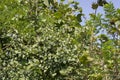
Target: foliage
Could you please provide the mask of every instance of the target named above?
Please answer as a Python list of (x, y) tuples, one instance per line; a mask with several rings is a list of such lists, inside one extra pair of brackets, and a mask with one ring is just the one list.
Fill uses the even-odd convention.
[[(85, 25), (81, 25), (82, 19), (85, 16), (82, 12), (82, 8), (78, 6), (79, 3), (72, 0), (65, 4), (63, 0), (59, 2), (55, 0), (6, 0), (2, 1), (2, 0), (0, 2), (0, 60), (0, 80), (114, 80), (119, 80), (120, 70), (120, 23), (119, 25), (120, 19), (120, 9), (115, 9), (112, 3), (106, 4), (104, 6), (105, 16), (103, 17), (99, 12), (98, 14), (94, 13), (90, 14), (90, 19), (85, 21)], [(106, 31), (102, 34), (101, 31)]]

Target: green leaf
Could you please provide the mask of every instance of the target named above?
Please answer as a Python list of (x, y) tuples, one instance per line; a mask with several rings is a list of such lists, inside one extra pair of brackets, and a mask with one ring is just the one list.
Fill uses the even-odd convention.
[(44, 0), (44, 4), (48, 7), (50, 6), (50, 1), (48, 0)]
[(82, 14), (81, 13), (77, 15), (77, 20), (80, 22), (82, 22), (82, 18), (81, 20)]
[(92, 3), (92, 9), (97, 9), (98, 8), (98, 4), (96, 3)]
[(118, 13), (120, 14), (120, 9), (118, 7), (117, 12)]
[(68, 0), (68, 3), (71, 3), (75, 0)]

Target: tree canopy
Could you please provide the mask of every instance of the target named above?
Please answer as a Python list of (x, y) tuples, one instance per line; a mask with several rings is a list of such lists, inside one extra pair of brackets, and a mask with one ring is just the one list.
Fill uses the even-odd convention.
[[(73, 0), (69, 0), (69, 3), (64, 3), (64, 0), (56, 1), (58, 0), (0, 0), (0, 80), (120, 80), (120, 22), (120, 8), (114, 9), (113, 3), (109, 3), (103, 4), (103, 6), (105, 13), (103, 17), (101, 13), (89, 13), (90, 19), (86, 19), (85, 18), (85, 14), (83, 14), (82, 9), (79, 5), (79, 3)], [(96, 10), (99, 5), (95, 3), (91, 4), (93, 9)], [(85, 19), (85, 25), (80, 24)]]

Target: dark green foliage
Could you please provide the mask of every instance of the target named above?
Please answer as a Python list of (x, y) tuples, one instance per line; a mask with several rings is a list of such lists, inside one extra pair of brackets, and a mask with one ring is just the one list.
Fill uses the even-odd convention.
[(109, 3), (105, 0), (97, 0), (97, 2), (99, 6), (103, 6), (104, 5)]

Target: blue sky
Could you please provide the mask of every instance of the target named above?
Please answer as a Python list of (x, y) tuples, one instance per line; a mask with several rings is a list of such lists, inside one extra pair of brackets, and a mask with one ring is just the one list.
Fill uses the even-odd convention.
[[(97, 2), (97, 0), (65, 0), (65, 3), (67, 3), (67, 1), (75, 1), (79, 2), (79, 6), (82, 7), (83, 11), (83, 13), (84, 13), (86, 18), (88, 19), (89, 18), (89, 14), (92, 13), (96, 12), (91, 8), (91, 4), (94, 2)], [(114, 4), (115, 8), (120, 8), (120, 0), (105, 0), (108, 2), (112, 2)], [(103, 7), (98, 7), (97, 12), (98, 13), (104, 14)], [(84, 21), (81, 23), (84, 24)], [(59, 1), (61, 0), (57, 0)]]
[[(90, 13), (94, 13), (94, 11), (91, 7), (91, 5), (93, 2), (97, 2), (97, 0), (74, 0), (77, 1), (81, 4), (79, 4), (81, 8), (82, 7), (83, 8), (83, 12), (86, 16), (88, 18)], [(109, 1), (113, 2), (113, 3), (115, 7), (116, 8), (120, 8), (120, 0), (106, 0), (107, 2), (111, 2)], [(104, 13), (102, 6), (101, 8), (100, 6), (97, 10), (97, 12)]]
[[(97, 2), (97, 0), (74, 0), (77, 1), (80, 3), (79, 6), (82, 7), (83, 11), (83, 12), (88, 20), (89, 17), (89, 14), (92, 13), (96, 12), (91, 8), (91, 4), (94, 2)], [(105, 0), (108, 2), (112, 2), (113, 3), (115, 8), (120, 8), (120, 0)], [(101, 13), (104, 14), (103, 7), (98, 7), (97, 12), (97, 13)], [(84, 26), (84, 21), (80, 24), (83, 24)], [(100, 31), (100, 33), (101, 33), (101, 32)], [(106, 32), (105, 31), (105, 33), (106, 33)]]

